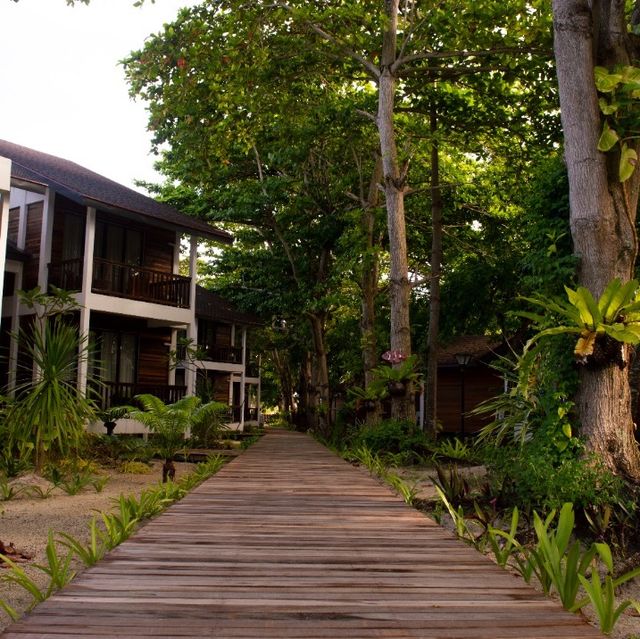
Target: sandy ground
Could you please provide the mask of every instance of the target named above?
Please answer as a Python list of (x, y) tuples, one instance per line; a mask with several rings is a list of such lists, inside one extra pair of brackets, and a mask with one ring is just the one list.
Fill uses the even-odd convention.
[[(100, 494), (90, 485), (77, 495), (69, 496), (60, 489), (54, 489), (50, 497), (45, 499), (28, 497), (23, 493), (8, 501), (0, 501), (0, 539), (5, 545), (12, 544), (20, 551), (33, 556), (33, 560), (19, 565), (43, 587), (48, 583), (46, 575), (30, 566), (31, 563), (44, 563), (49, 530), (65, 532), (79, 539), (88, 539), (88, 524), (97, 511), (110, 511), (113, 507), (112, 499), (124, 494), (137, 494), (146, 487), (156, 484), (161, 480), (161, 462), (154, 462), (152, 472), (148, 474), (124, 474), (109, 469), (110, 478)], [(3, 582), (1, 578), (6, 568), (0, 567), (0, 598), (20, 613), (24, 613), (33, 599), (22, 587)], [(36, 476), (30, 475), (13, 481), (18, 484), (37, 485), (46, 489), (51, 484)], [(189, 472), (194, 464), (176, 463), (178, 479)], [(0, 632), (5, 629), (11, 620), (5, 612), (0, 609)], [(76, 562), (73, 567), (79, 572), (85, 566), (80, 562)], [(66, 549), (60, 547), (60, 554)]]

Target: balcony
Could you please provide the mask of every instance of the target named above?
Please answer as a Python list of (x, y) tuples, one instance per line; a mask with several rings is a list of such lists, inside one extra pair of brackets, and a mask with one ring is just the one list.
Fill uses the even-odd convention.
[[(100, 294), (188, 309), (190, 298), (190, 278), (178, 275), (110, 261), (95, 257), (93, 267), (92, 292)], [(49, 264), (49, 282), (59, 288), (71, 291), (81, 290), (83, 263), (82, 258)]]
[(162, 400), (165, 404), (171, 404), (185, 397), (187, 386), (137, 383), (103, 382), (98, 390), (100, 399), (98, 403), (103, 410), (115, 406), (132, 404), (134, 396), (141, 394), (150, 394), (155, 396)]
[[(242, 349), (228, 346), (212, 346), (208, 347), (199, 345), (196, 359), (199, 360), (213, 362), (232, 363), (242, 364)], [(182, 361), (187, 359), (187, 347), (183, 345), (179, 345), (177, 351), (178, 360)]]

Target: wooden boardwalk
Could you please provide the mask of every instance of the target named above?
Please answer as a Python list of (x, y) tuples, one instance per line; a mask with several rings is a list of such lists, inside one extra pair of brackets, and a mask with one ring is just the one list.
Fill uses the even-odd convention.
[(218, 637), (262, 639), (359, 638), (570, 638), (601, 637), (597, 631), (503, 570), (416, 511), (367, 474), (334, 456), (306, 435), (274, 431), (177, 504), (143, 528), (104, 559), (3, 634), (3, 639), (67, 638)]

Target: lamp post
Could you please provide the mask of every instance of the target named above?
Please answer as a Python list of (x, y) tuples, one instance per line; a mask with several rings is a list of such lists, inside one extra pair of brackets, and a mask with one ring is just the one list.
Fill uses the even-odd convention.
[(460, 434), (465, 435), (465, 370), (472, 358), (472, 355), (468, 353), (456, 353), (455, 357), (460, 369)]

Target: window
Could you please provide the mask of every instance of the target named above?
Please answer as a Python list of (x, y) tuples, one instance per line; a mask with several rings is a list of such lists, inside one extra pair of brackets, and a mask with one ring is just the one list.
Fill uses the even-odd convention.
[(77, 215), (70, 213), (64, 213), (64, 231), (62, 251), (62, 260), (65, 261), (77, 259), (82, 257), (84, 253), (84, 221)]
[(98, 361), (94, 363), (95, 369), (93, 374), (104, 382), (119, 383), (135, 383), (137, 379), (138, 338), (135, 334), (110, 331), (95, 332), (96, 353)]
[(112, 262), (136, 266), (142, 266), (142, 251), (143, 239), (140, 231), (116, 225), (108, 224), (99, 220), (96, 225), (95, 248), (95, 257)]

